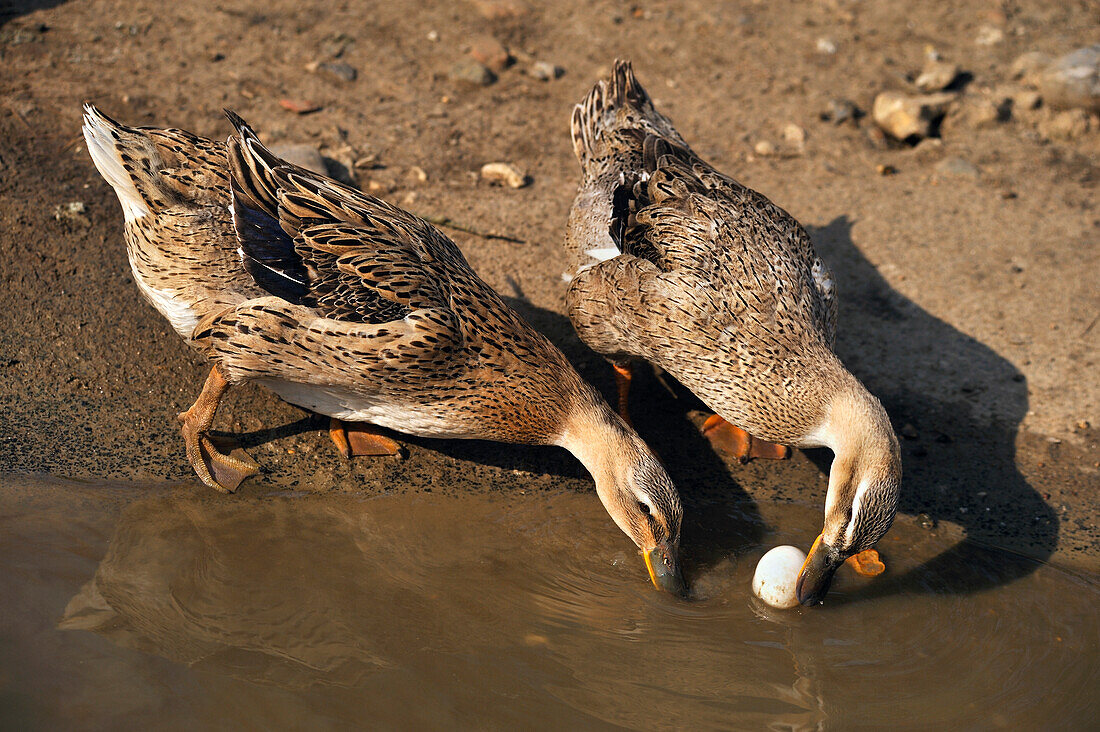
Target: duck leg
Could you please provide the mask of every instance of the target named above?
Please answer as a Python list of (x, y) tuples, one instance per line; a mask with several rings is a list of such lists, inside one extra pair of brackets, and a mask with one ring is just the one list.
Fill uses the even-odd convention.
[(211, 370), (199, 396), (190, 409), (178, 415), (188, 460), (203, 483), (223, 493), (231, 493), (247, 478), (259, 472), (259, 467), (249, 455), (240, 449), (232, 450), (230, 455), (220, 452), (206, 433), (212, 425), (216, 411), (222, 398), (230, 385), (215, 365)]
[(708, 418), (702, 428), (702, 432), (715, 448), (730, 453), (743, 464), (753, 458), (772, 459), (787, 459), (790, 455), (790, 449), (786, 446), (768, 442), (755, 438), (747, 432), (735, 426), (715, 413)]
[(633, 370), (630, 363), (621, 364), (613, 362), (611, 365), (614, 371), (616, 384), (618, 395), (618, 411), (620, 415), (629, 425), (633, 426), (629, 414), (629, 394), (631, 383), (633, 376)]
[(367, 423), (347, 422), (331, 417), (329, 430), (331, 438), (342, 455), (347, 459), (357, 456), (402, 456), (403, 450), (399, 443), (384, 434), (381, 428)]
[(845, 562), (860, 575), (872, 577), (882, 574), (885, 570), (885, 565), (881, 560), (876, 549), (869, 549), (849, 557)]

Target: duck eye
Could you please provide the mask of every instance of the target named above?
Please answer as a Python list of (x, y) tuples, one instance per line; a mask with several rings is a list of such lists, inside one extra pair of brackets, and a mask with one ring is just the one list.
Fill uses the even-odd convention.
[(639, 510), (644, 514), (648, 516), (651, 515), (651, 510), (648, 504), (644, 502), (639, 501), (638, 504)]

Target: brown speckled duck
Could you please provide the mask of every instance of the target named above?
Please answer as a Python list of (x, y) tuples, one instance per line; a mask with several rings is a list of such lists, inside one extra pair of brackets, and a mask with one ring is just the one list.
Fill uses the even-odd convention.
[(569, 254), (567, 307), (580, 338), (614, 365), (619, 386), (620, 411), (625, 417), (632, 361), (643, 359), (673, 375), (717, 413), (703, 425), (707, 436), (743, 460), (752, 457), (785, 457), (788, 447), (830, 447), (834, 454), (825, 506), (824, 525), (798, 578), (798, 598), (806, 605), (823, 599), (836, 569), (848, 558), (869, 574), (882, 569), (871, 549), (893, 523), (902, 473), (898, 444), (883, 405), (847, 370), (832, 350), (836, 329), (835, 283), (799, 222), (761, 195), (719, 172), (695, 154), (665, 116), (658, 113), (627, 62), (616, 62), (610, 81), (599, 81), (572, 115), (572, 139), (584, 176), (569, 217), (566, 242)]
[(526, 323), (473, 272), (455, 244), (428, 223), (381, 200), (281, 161), (266, 150), (245, 123), (230, 114), (237, 131), (225, 145), (181, 131), (125, 127), (86, 105), (83, 131), (93, 160), (122, 203), (129, 260), (141, 292), (185, 340), (214, 363), (196, 404), (180, 416), (188, 458), (203, 483), (227, 493), (257, 471), (256, 463), (238, 451), (225, 455), (207, 435), (220, 400), (231, 385), (255, 380), (291, 403), (359, 426), (334, 424), (334, 437), (345, 452), (389, 454), (398, 448), (377, 426), (427, 437), (484, 439), (561, 446), (571, 451), (593, 475), (599, 497), (616, 523), (641, 549), (653, 583), (660, 588), (682, 593), (683, 582), (676, 557), (682, 512), (679, 496), (659, 461), (634, 431), (570, 365), (559, 350)]

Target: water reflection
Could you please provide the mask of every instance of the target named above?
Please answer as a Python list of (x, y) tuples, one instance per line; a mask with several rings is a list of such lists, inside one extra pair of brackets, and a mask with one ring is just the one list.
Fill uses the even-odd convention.
[[(693, 728), (819, 729), (826, 724), (969, 723), (984, 727), (1078, 719), (1097, 711), (1088, 691), (1100, 679), (1094, 610), (1100, 591), (1093, 582), (993, 550), (962, 552), (965, 571), (988, 575), (989, 587), (1015, 576), (1018, 582), (975, 596), (946, 595), (954, 578), (929, 571), (927, 561), (954, 540), (902, 524), (895, 539), (905, 545), (890, 568), (907, 579), (871, 602), (851, 602), (875, 592), (876, 582), (845, 574), (838, 579), (833, 603), (811, 611), (771, 612), (748, 596), (753, 563), (766, 549), (816, 525), (817, 511), (808, 505), (763, 506), (783, 513), (785, 531), (750, 545), (742, 559), (716, 563), (698, 577), (699, 599), (686, 603), (651, 590), (627, 541), (610, 526), (595, 496), (567, 492), (452, 498), (429, 496), (223, 498), (204, 491), (176, 490), (132, 503), (123, 511), (95, 576), (70, 600), (60, 627), (94, 631), (123, 646), (186, 664), (193, 671), (291, 692), (296, 702), (348, 723), (371, 718), (383, 726), (456, 723), (466, 726)], [(1069, 701), (1057, 702), (1046, 692), (1055, 676)]]

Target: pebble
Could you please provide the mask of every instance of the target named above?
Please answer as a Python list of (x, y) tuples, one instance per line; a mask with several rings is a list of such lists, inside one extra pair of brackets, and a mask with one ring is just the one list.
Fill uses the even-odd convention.
[(328, 171), (323, 157), (315, 146), (307, 143), (282, 143), (271, 145), (270, 149), (273, 154), (292, 164), (320, 174), (327, 175)]
[(524, 15), (527, 11), (526, 7), (518, 0), (473, 0), (473, 5), (481, 16), (487, 19), (496, 20), (518, 17)]
[(777, 151), (774, 144), (766, 140), (760, 140), (754, 146), (754, 152), (758, 155), (765, 157), (774, 156)]
[(1044, 71), (1051, 65), (1053, 58), (1048, 54), (1036, 51), (1032, 51), (1022, 54), (1014, 60), (1010, 68), (1010, 74), (1013, 79), (1022, 80), (1026, 82), (1036, 79), (1039, 74)]
[(548, 62), (542, 61), (538, 61), (531, 65), (528, 74), (534, 78), (544, 81), (550, 81), (561, 77), (565, 73), (563, 68)]
[(496, 76), (491, 70), (481, 63), (472, 59), (463, 59), (453, 64), (448, 74), (453, 81), (478, 86), (487, 86), (496, 81)]
[(938, 92), (948, 87), (957, 79), (959, 72), (959, 68), (956, 64), (939, 60), (930, 60), (925, 65), (921, 73), (914, 82), (916, 88), (923, 92)]
[(284, 98), (278, 101), (279, 105), (286, 110), (299, 114), (308, 114), (319, 110), (323, 107), (321, 105), (307, 100)]
[(1094, 128), (1093, 118), (1084, 109), (1072, 109), (1054, 114), (1048, 118), (1041, 120), (1038, 126), (1039, 131), (1044, 137), (1055, 140), (1070, 141), (1081, 137)]
[(327, 62), (318, 64), (318, 71), (338, 81), (349, 82), (355, 81), (358, 73), (356, 68), (344, 62)]
[(994, 26), (984, 25), (979, 28), (975, 41), (976, 44), (982, 46), (994, 46), (1004, 41), (1004, 31)]
[(67, 203), (57, 205), (54, 210), (53, 216), (58, 221), (77, 224), (83, 227), (88, 227), (91, 223), (87, 217), (85, 204), (81, 201), (72, 201)]
[(836, 43), (832, 39), (825, 37), (819, 37), (816, 41), (815, 47), (817, 52), (827, 55), (833, 55), (837, 53), (838, 48)]
[(513, 58), (505, 47), (496, 39), (490, 36), (479, 36), (472, 41), (470, 52), (470, 56), (490, 70), (495, 73), (499, 73), (512, 64)]
[(828, 110), (822, 114), (822, 118), (827, 121), (831, 121), (838, 125), (850, 120), (855, 120), (862, 116), (862, 113), (855, 103), (850, 100), (843, 98), (834, 98), (829, 101)]
[(936, 524), (935, 520), (927, 513), (919, 513), (916, 518), (916, 522), (919, 527), (927, 531), (931, 531), (935, 528)]
[(1038, 92), (1030, 90), (1021, 90), (1014, 95), (1012, 100), (1014, 109), (1028, 111), (1036, 109), (1042, 104), (1042, 97)]
[(480, 170), (480, 177), (488, 183), (496, 185), (504, 185), (511, 188), (523, 188), (529, 183), (529, 179), (523, 171), (510, 163), (495, 162), (484, 164)]
[(1100, 112), (1100, 42), (1071, 52), (1054, 61), (1039, 77), (1039, 87), (1045, 101), (1052, 106), (1061, 109), (1078, 108)]
[(783, 139), (788, 143), (795, 145), (801, 151), (804, 147), (806, 139), (806, 133), (804, 129), (798, 125), (793, 123), (789, 123), (783, 127), (782, 132)]
[(927, 137), (935, 125), (943, 116), (948, 106), (955, 98), (953, 94), (943, 93), (913, 96), (897, 92), (884, 92), (875, 97), (872, 110), (872, 116), (876, 124), (892, 137), (898, 140)]
[(973, 180), (977, 180), (980, 176), (980, 171), (978, 167), (972, 163), (962, 158), (955, 156), (944, 158), (934, 167), (936, 178), (964, 178)]

